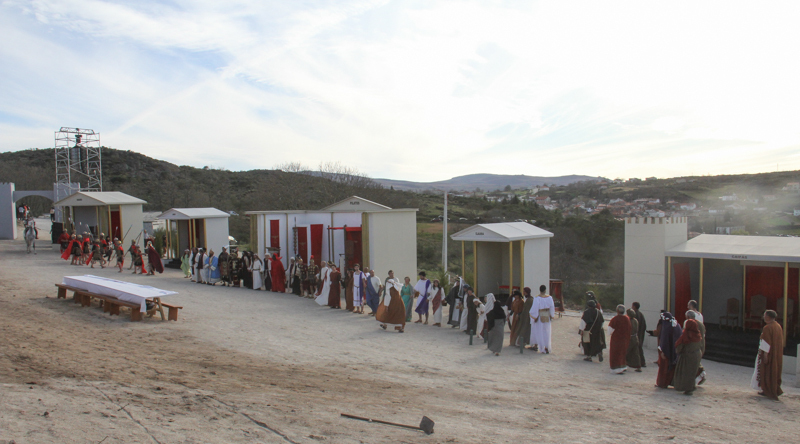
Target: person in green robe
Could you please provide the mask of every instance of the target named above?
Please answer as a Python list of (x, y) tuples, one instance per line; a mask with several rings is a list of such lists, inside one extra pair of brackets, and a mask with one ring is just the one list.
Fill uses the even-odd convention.
[(181, 268), (185, 275), (185, 278), (189, 278), (191, 275), (191, 251), (188, 249), (186, 249), (183, 256), (181, 258)]
[(404, 284), (401, 290), (401, 297), (405, 305), (406, 323), (412, 321), (413, 311), (413, 302), (414, 288), (411, 286), (409, 277), (404, 277)]
[(678, 359), (673, 380), (673, 385), (676, 391), (681, 391), (690, 396), (696, 388), (696, 380), (702, 354), (702, 337), (697, 322), (692, 319), (688, 319), (685, 324), (682, 334), (676, 342), (676, 351), (678, 355)]

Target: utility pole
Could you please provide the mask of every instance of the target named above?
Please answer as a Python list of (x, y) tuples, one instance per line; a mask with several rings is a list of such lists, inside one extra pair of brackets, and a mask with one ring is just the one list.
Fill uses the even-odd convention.
[(443, 241), (442, 262), (444, 271), (447, 272), (448, 268), (447, 254), (448, 250), (448, 211), (447, 190), (444, 193), (444, 201), (443, 222)]

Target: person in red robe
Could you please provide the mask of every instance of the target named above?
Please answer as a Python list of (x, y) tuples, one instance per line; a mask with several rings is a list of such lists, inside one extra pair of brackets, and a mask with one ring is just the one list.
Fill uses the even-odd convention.
[[(65, 260), (69, 260), (69, 259), (72, 254), (73, 249), (77, 244), (77, 239), (74, 234), (70, 238), (66, 248), (62, 251), (61, 258)], [(72, 263), (73, 265), (74, 263), (74, 257)]]
[(271, 275), (272, 292), (285, 292), (285, 269), (282, 263), (282, 258), (277, 256), (276, 252), (272, 258), (271, 265), (272, 263)]
[(60, 245), (60, 251), (62, 254), (62, 259), (63, 257), (63, 253), (68, 250), (68, 247), (71, 239), (69, 233), (66, 231), (62, 231), (61, 235), (59, 237), (58, 241)]
[(329, 262), (329, 266), (331, 270), (329, 274), (330, 284), (330, 289), (328, 301), (328, 307), (335, 309), (341, 309), (341, 274), (339, 270), (335, 267), (333, 262)]
[(609, 322), (608, 327), (610, 339), (609, 360), (611, 372), (615, 374), (621, 374), (627, 370), (627, 353), (629, 346), (632, 327), (626, 312), (624, 305), (618, 305), (616, 309), (617, 315)]
[(156, 250), (151, 242), (147, 242), (146, 251), (148, 258), (148, 275), (154, 275), (156, 270), (159, 273), (163, 273), (164, 269), (160, 254)]
[(766, 310), (763, 316), (765, 324), (760, 339), (760, 343), (752, 385), (754, 389), (760, 389), (759, 395), (765, 396), (777, 402), (779, 396), (783, 394), (781, 387), (782, 381), (784, 338), (783, 330), (780, 324), (776, 321), (777, 313), (772, 310)]

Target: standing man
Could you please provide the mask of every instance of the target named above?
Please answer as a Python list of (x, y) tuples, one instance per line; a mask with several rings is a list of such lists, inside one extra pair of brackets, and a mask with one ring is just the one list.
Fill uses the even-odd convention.
[(375, 270), (370, 270), (367, 279), (367, 285), (365, 286), (366, 292), (366, 302), (371, 310), (370, 316), (375, 316), (380, 300), (380, 296), (384, 290), (380, 279), (376, 275)]
[(204, 264), (205, 260), (205, 256), (204, 251), (202, 247), (198, 248), (198, 252), (195, 256), (196, 280), (197, 283), (201, 284), (206, 283), (205, 275), (204, 270), (205, 266)]
[(551, 341), (551, 320), (555, 313), (555, 308), (553, 299), (550, 295), (545, 293), (547, 287), (544, 285), (540, 285), (540, 293), (534, 300), (529, 315), (531, 319), (531, 345), (537, 345), (539, 353), (549, 354), (552, 348)]
[(752, 388), (759, 390), (759, 395), (765, 396), (777, 402), (779, 396), (783, 394), (781, 387), (782, 377), (784, 337), (781, 325), (776, 321), (777, 313), (772, 310), (766, 310), (762, 318), (766, 324), (762, 331), (755, 371), (751, 383)]
[(638, 322), (638, 331), (634, 333), (636, 333), (638, 341), (638, 345), (639, 361), (642, 367), (646, 367), (646, 361), (644, 357), (643, 350), (643, 345), (647, 327), (645, 317), (640, 310), (640, 302), (632, 302), (632, 308), (634, 311), (636, 319)]
[(418, 315), (419, 319), (414, 323), (422, 323), (422, 315), (425, 314), (425, 320), (424, 325), (428, 324), (429, 299), (431, 290), (431, 282), (426, 277), (426, 272), (422, 270), (419, 274), (419, 279), (414, 288), (414, 295), (418, 298), (416, 304), (415, 311)]
[(609, 354), (609, 358), (611, 373), (617, 374), (621, 374), (627, 370), (627, 364), (626, 357), (629, 345), (632, 327), (629, 319), (626, 315), (626, 310), (624, 305), (619, 304), (616, 309), (616, 316), (612, 318), (608, 325), (608, 330), (610, 339)]
[(699, 322), (703, 324), (703, 316), (699, 311), (698, 307), (698, 302), (694, 300), (690, 300), (687, 305), (687, 309), (693, 311), (696, 315), (694, 319)]
[(353, 312), (359, 314), (363, 314), (364, 312), (363, 306), (365, 301), (365, 295), (366, 277), (365, 273), (360, 270), (360, 265), (355, 263), (352, 279), (353, 303), (354, 307)]
[(389, 270), (383, 290), (383, 297), (377, 308), (376, 315), (376, 320), (380, 323), (380, 327), (386, 330), (387, 326), (391, 326), (399, 333), (403, 333), (406, 321), (405, 312), (405, 305), (402, 300), (401, 295), (402, 286), (399, 281), (395, 278), (392, 270)]
[(433, 313), (433, 318), (434, 322), (433, 326), (441, 327), (443, 309), (442, 308), (442, 304), (444, 297), (444, 291), (440, 284), (439, 279), (434, 279), (430, 294), (431, 294), (430, 299), (431, 309)]
[(449, 306), (448, 324), (453, 328), (460, 326), (463, 309), (463, 279), (458, 275), (453, 286), (447, 295), (446, 301)]
[(229, 254), (227, 251), (227, 247), (221, 247), (221, 252), (218, 256), (218, 266), (220, 279), (223, 286), (229, 286), (231, 281), (230, 276), (229, 261)]
[(330, 270), (328, 277), (330, 284), (328, 300), (328, 306), (333, 309), (341, 309), (341, 274), (332, 261), (328, 261), (328, 266)]

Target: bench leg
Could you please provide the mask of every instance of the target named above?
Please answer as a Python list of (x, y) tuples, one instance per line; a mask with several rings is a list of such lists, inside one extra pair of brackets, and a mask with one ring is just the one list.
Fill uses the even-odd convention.
[(57, 300), (62, 298), (66, 299), (67, 288), (58, 288)]
[(81, 305), (86, 307), (91, 306), (91, 298), (89, 295), (83, 294), (81, 296), (82, 298)]
[(131, 309), (131, 321), (141, 321), (142, 319), (142, 314), (139, 310), (138, 308), (135, 308)]
[(120, 308), (119, 304), (108, 303), (108, 311), (112, 316), (115, 315), (119, 315), (119, 312)]
[(73, 302), (76, 303), (76, 304), (81, 302), (81, 297), (79, 293), (77, 292), (73, 292)]
[(178, 319), (178, 315), (179, 309), (175, 308), (169, 308), (168, 311), (168, 320), (173, 321), (177, 321)]

